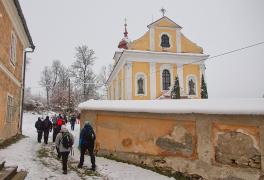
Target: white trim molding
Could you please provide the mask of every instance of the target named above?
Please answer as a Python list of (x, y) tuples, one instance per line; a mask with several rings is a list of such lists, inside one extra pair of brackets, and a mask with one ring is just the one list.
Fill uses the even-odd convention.
[(112, 81), (111, 88), (111, 100), (114, 100), (114, 85)]
[[(148, 90), (147, 85), (148, 83), (146, 74), (142, 72), (137, 72), (135, 75), (135, 96), (147, 96), (147, 92)], [(138, 81), (141, 77), (143, 80), (143, 88), (144, 94), (138, 94)]]
[(122, 67), (121, 72), (121, 91), (120, 89), (121, 93), (121, 99), (124, 100), (124, 70)]
[(183, 71), (183, 65), (181, 64), (177, 64), (177, 74), (179, 79), (180, 91), (180, 95), (183, 96), (184, 96), (185, 92), (184, 94), (184, 86)]
[(155, 51), (155, 29), (154, 28), (150, 28), (150, 29), (149, 32), (150, 30), (149, 36), (150, 34), (150, 51)]
[(118, 100), (119, 100), (119, 96), (120, 98), (119, 94), (120, 96), (119, 89), (119, 82), (118, 75), (114, 81), (115, 81), (115, 99)]
[(170, 73), (170, 85), (169, 90), (171, 86), (173, 86), (174, 77), (173, 74), (173, 64), (162, 64), (160, 67), (160, 91), (163, 92), (168, 90), (163, 90), (163, 86), (162, 75), (163, 71), (167, 69)]
[(3, 65), (1, 61), (0, 62), (0, 70), (1, 70), (15, 83), (18, 87), (22, 87), (22, 83), (21, 85), (22, 82), (19, 82), (19, 81), (7, 68)]
[(182, 49), (181, 51), (181, 33), (179, 28), (177, 28), (176, 31), (176, 51), (177, 53), (181, 53)]
[(156, 63), (152, 62), (150, 64), (149, 62), (150, 68), (150, 99), (156, 99)]
[[(190, 74), (186, 76), (186, 88), (187, 92), (186, 93), (189, 98), (198, 97), (198, 83), (196, 75), (192, 74)], [(191, 78), (194, 82), (195, 86), (195, 95), (189, 95), (189, 80), (191, 80)]]
[(125, 86), (126, 88), (125, 87), (126, 91), (126, 100), (132, 100), (132, 62), (127, 62), (125, 65)]

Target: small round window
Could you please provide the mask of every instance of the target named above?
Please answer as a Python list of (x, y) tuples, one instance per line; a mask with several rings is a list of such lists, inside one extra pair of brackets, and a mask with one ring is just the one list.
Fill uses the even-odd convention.
[(165, 48), (169, 48), (170, 47), (169, 36), (167, 34), (163, 34), (161, 37), (161, 47)]

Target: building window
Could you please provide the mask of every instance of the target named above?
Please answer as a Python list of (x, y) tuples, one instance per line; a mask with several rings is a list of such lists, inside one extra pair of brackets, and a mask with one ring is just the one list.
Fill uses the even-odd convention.
[(135, 82), (136, 86), (135, 91), (136, 91), (136, 95), (141, 96), (143, 95), (146, 96), (147, 92), (146, 93), (147, 89), (147, 82), (146, 75), (143, 73), (137, 73), (136, 76)]
[(196, 96), (197, 94), (197, 81), (195, 76), (191, 75), (192, 76), (188, 76), (187, 79), (187, 89), (188, 95), (192, 96)]
[(163, 34), (161, 37), (161, 47), (166, 48), (170, 48), (169, 36), (167, 34)]
[(14, 108), (13, 101), (13, 97), (9, 95), (7, 97), (7, 111), (6, 120), (7, 122), (11, 122), (13, 120)]
[(12, 30), (11, 36), (11, 40), (10, 53), (10, 61), (15, 67), (16, 61), (16, 49), (17, 39), (15, 34)]
[(162, 76), (162, 84), (163, 90), (169, 90), (169, 88), (171, 85), (171, 79), (169, 70), (165, 69), (164, 71), (163, 69)]

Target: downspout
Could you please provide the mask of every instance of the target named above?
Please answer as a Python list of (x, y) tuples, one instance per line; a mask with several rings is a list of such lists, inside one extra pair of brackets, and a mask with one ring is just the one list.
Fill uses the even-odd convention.
[(20, 121), (19, 125), (20, 125), (19, 127), (21, 135), (22, 133), (22, 128), (23, 120), (24, 104), (24, 100), (25, 84), (25, 77), (26, 67), (26, 63), (27, 53), (33, 53), (35, 49), (35, 46), (34, 45), (30, 47), (30, 50), (25, 50), (24, 53), (24, 61), (23, 74), (22, 87), (21, 102), (20, 117)]

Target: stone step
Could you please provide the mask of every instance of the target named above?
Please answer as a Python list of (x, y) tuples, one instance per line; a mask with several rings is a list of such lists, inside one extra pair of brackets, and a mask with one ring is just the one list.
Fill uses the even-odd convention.
[(17, 167), (18, 169), (17, 165), (16, 167), (7, 167), (1, 170), (0, 173), (0, 180), (10, 180), (16, 175), (17, 171)]
[(17, 173), (11, 180), (24, 180), (27, 175), (27, 172), (25, 171), (21, 171)]
[(5, 162), (4, 160), (0, 165), (0, 170), (2, 170), (4, 168)]

